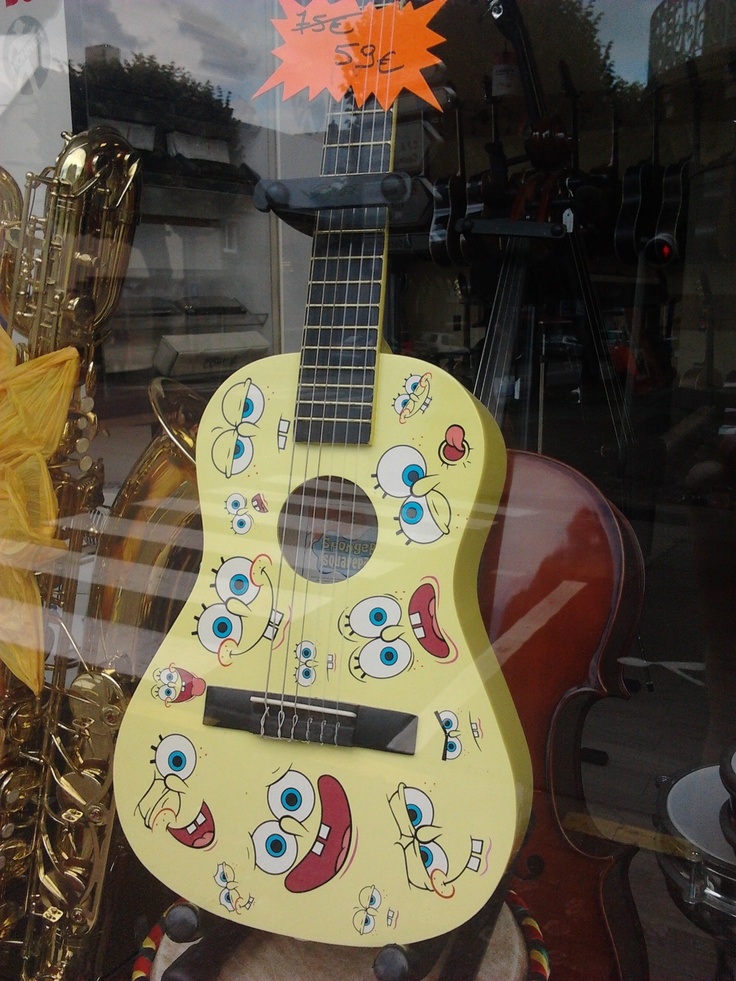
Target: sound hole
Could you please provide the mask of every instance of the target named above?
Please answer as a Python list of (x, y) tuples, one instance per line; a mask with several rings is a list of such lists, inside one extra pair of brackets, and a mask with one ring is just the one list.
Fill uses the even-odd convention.
[(304, 578), (313, 582), (338, 582), (353, 576), (365, 566), (373, 554), (377, 540), (378, 521), (371, 501), (358, 485), (348, 480), (334, 476), (321, 476), (307, 481), (290, 493), (279, 516), (278, 533), (282, 553), (293, 569)]

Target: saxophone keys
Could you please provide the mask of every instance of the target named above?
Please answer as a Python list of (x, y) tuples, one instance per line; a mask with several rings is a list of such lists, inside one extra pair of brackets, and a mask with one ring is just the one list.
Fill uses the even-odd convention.
[(15, 927), (22, 917), (22, 912), (18, 904), (11, 902), (4, 902), (0, 904), (0, 937), (5, 937), (11, 935)]
[(32, 854), (32, 841), (19, 838), (11, 838), (0, 843), (0, 868), (12, 875), (17, 875), (22, 871)]
[(51, 923), (57, 923), (64, 915), (63, 911), (57, 907), (51, 906), (46, 908), (41, 915), (44, 919)]
[(6, 729), (10, 741), (18, 745), (27, 745), (43, 724), (43, 720), (39, 707), (35, 701), (29, 699), (21, 702), (12, 709), (7, 718)]
[(0, 809), (15, 815), (27, 808), (34, 812), (37, 801), (37, 795), (40, 788), (40, 779), (37, 767), (29, 766), (16, 766), (0, 774)]

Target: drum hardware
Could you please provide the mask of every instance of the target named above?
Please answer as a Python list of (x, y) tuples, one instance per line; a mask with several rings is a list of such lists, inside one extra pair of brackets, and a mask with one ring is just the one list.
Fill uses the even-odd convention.
[(723, 752), (719, 767), (719, 774), (722, 782), (729, 796), (722, 806), (719, 817), (721, 829), (727, 841), (736, 853), (736, 746), (732, 745)]
[[(669, 894), (682, 913), (694, 924), (714, 938), (718, 949), (718, 965), (717, 981), (736, 981), (736, 854), (723, 830), (724, 808), (729, 822), (731, 804), (728, 786), (722, 778), (723, 765), (706, 765), (671, 776), (660, 777), (657, 782), (659, 788), (654, 823), (658, 830), (671, 837), (673, 847), (657, 852), (657, 861), (663, 874)], [(734, 749), (723, 757), (727, 767), (732, 764)]]

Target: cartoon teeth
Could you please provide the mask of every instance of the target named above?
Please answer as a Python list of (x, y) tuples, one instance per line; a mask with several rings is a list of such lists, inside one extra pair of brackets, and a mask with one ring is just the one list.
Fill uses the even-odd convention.
[(250, 895), (244, 900), (236, 886), (239, 884), (235, 881), (235, 874), (233, 869), (227, 862), (218, 864), (214, 879), (215, 883), (220, 886), (219, 903), (230, 912), (239, 913), (243, 910), (249, 910), (255, 901), (254, 896)]
[(183, 668), (172, 663), (166, 668), (155, 670), (153, 674), (155, 684), (152, 688), (152, 695), (160, 700), (168, 707), (173, 704), (186, 702), (195, 697), (203, 695), (206, 689), (206, 683), (202, 679)]
[[(291, 893), (304, 893), (320, 887), (333, 879), (339, 872), (347, 860), (352, 837), (352, 822), (349, 804), (344, 789), (337, 779), (327, 773), (319, 777), (316, 788), (304, 774), (295, 770), (291, 770), (269, 787), (266, 802), (272, 818), (259, 825), (251, 834), (257, 869), (269, 875), (284, 875), (284, 887)], [(317, 833), (311, 830), (318, 820)]]
[(471, 838), (471, 854), (466, 865), (466, 868), (474, 872), (479, 872), (483, 860), (484, 842), (480, 839)]
[(438, 582), (432, 577), (427, 577), (411, 595), (408, 605), (409, 622), (414, 636), (424, 650), (439, 660), (454, 661), (457, 656), (457, 649), (441, 628), (438, 619)]
[(458, 655), (457, 645), (441, 630), (438, 620), (438, 593), (434, 582), (427, 579), (411, 595), (408, 605), (408, 617), (411, 633), (402, 624), (402, 607), (394, 597), (387, 595), (367, 597), (342, 614), (338, 621), (338, 630), (347, 640), (355, 642), (356, 637), (364, 638), (369, 641), (351, 654), (348, 666), (351, 674), (362, 681), (369, 677), (377, 679), (394, 678), (412, 665), (414, 654), (404, 635), (413, 636), (421, 648), (435, 659), (451, 663)]
[[(253, 528), (253, 518), (248, 512), (248, 499), (240, 493), (235, 493), (228, 496), (225, 503), (226, 510), (231, 516), (231, 525), (233, 532), (239, 535), (247, 534)], [(251, 499), (250, 505), (255, 513), (266, 514), (268, 509), (265, 499), (262, 494), (256, 494)]]
[(188, 782), (197, 769), (197, 755), (194, 745), (187, 737), (179, 733), (171, 733), (161, 738), (157, 746), (153, 746), (155, 771), (151, 784), (136, 806), (136, 810), (142, 818), (146, 827), (153, 831), (162, 826), (178, 842), (188, 848), (201, 849), (211, 846), (215, 841), (215, 820), (207, 802), (200, 799), (200, 803), (194, 805), (197, 809), (192, 820), (181, 826), (173, 826), (172, 821), (181, 818), (185, 808), (192, 814), (191, 802), (192, 796)]
[(240, 555), (223, 561), (215, 573), (214, 588), (221, 602), (203, 607), (203, 611), (196, 620), (197, 626), (194, 632), (205, 649), (217, 655), (220, 664), (229, 665), (233, 656), (249, 651), (262, 639), (273, 641), (276, 637), (284, 615), (273, 607), (273, 589), (267, 570), (271, 563), (267, 556), (261, 555), (252, 560)]
[(442, 829), (436, 821), (434, 806), (428, 794), (419, 788), (400, 783), (396, 791), (389, 799), (388, 803), (399, 832), (399, 844), (403, 851), (408, 883), (414, 887), (432, 892), (444, 899), (451, 898), (456, 890), (454, 884), (465, 871), (480, 872), (483, 863), (490, 851), (490, 844), (486, 845), (482, 839), (470, 838), (470, 857), (462, 860), (462, 866), (457, 874), (452, 875), (449, 856), (437, 839), (444, 838)]
[(427, 372), (421, 375), (416, 374), (408, 377), (405, 382), (404, 391), (399, 393), (394, 400), (394, 410), (399, 416), (399, 421), (403, 424), (418, 412), (425, 413), (431, 402), (431, 398), (429, 394), (430, 388), (431, 372)]
[(323, 823), (320, 827), (317, 838), (311, 850), (313, 854), (320, 856), (323, 852), (331, 831), (330, 827)]

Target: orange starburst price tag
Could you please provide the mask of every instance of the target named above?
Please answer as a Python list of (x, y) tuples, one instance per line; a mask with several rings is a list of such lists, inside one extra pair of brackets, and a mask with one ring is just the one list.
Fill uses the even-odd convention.
[(411, 3), (401, 6), (398, 0), (381, 6), (369, 3), (361, 9), (357, 0), (313, 0), (305, 7), (296, 0), (279, 0), (286, 18), (272, 21), (285, 43), (272, 52), (283, 62), (258, 91), (253, 98), (283, 83), (284, 100), (307, 88), (311, 100), (325, 88), (334, 99), (339, 99), (352, 89), (358, 108), (372, 95), (386, 112), (402, 90), (408, 90), (440, 110), (439, 105), (421, 71), (441, 61), (429, 49), (443, 41), (443, 37), (429, 28), (428, 23), (447, 0), (433, 0), (417, 9)]

